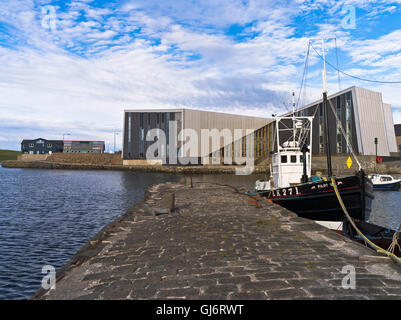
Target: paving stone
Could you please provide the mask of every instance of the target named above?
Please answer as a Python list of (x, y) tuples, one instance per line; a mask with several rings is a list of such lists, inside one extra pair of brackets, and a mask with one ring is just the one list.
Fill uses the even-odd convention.
[[(76, 267), (70, 262), (58, 274), (57, 288), (44, 297), (41, 289), (35, 298), (54, 299), (203, 299), (209, 300), (235, 299), (384, 299), (401, 299), (400, 269), (390, 263), (380, 265), (380, 275), (370, 271), (368, 263), (359, 261), (358, 255), (375, 255), (373, 251), (332, 232), (313, 222), (299, 217), (277, 205), (260, 200), (260, 209), (250, 202), (250, 197), (237, 193), (231, 187), (195, 181), (192, 189), (185, 185), (174, 183), (164, 183), (150, 187), (145, 200), (129, 210), (124, 215), (101, 230), (91, 241), (105, 241), (95, 246), (85, 245), (70, 261), (85, 261)], [(165, 194), (175, 194), (175, 210), (169, 215), (154, 216), (144, 210), (144, 206), (162, 208), (161, 200)], [(342, 268), (346, 265), (353, 265), (356, 271), (356, 290), (347, 290), (341, 287), (343, 277)]]

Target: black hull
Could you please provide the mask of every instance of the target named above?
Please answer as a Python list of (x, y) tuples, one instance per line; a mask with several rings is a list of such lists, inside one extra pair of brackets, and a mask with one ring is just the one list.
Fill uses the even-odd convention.
[(398, 191), (400, 188), (400, 182), (392, 182), (394, 183), (380, 184), (373, 185), (373, 189), (376, 191)]
[[(301, 217), (313, 220), (328, 221), (343, 221), (345, 217), (334, 190), (331, 181), (318, 181), (285, 188), (275, 189), (271, 191), (263, 191), (258, 193), (263, 197), (286, 208)], [(361, 221), (368, 221), (370, 214), (373, 197), (373, 186), (370, 180), (365, 178), (363, 171), (353, 176), (336, 179), (339, 192), (348, 212), (352, 218)]]

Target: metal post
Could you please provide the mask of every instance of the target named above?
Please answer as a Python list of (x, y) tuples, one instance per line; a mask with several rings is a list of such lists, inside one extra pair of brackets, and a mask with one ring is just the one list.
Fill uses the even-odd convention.
[(376, 152), (376, 163), (378, 163), (378, 156), (377, 152), (378, 144), (378, 139), (376, 136), (374, 140)]

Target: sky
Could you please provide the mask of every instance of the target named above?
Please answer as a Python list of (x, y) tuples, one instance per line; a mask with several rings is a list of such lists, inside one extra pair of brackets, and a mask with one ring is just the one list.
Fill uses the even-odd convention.
[[(325, 47), (327, 61), (347, 73), (362, 78), (380, 81), (401, 82), (401, 0), (393, 1), (352, 0), (346, 1), (322, 0), (284, 0), (280, 1), (260, 0), (124, 0), (118, 1), (82, 0), (64, 1), (2, 0), (0, 7), (0, 149), (20, 149), (21, 140), (30, 138), (61, 139), (84, 140), (105, 140), (107, 150), (112, 150), (115, 132), (117, 139), (117, 149), (121, 147), (123, 109), (170, 108), (190, 108), (264, 117), (288, 111), (294, 90), (298, 107), (319, 99), (322, 93), (321, 69), (322, 61), (316, 52), (322, 53), (321, 43), (313, 39), (308, 60), (308, 72), (301, 90), (309, 39), (328, 38)], [(387, 84), (362, 81), (339, 74), (328, 64), (327, 69), (328, 95), (354, 85), (380, 92), (383, 96), (383, 101), (392, 105), (394, 123), (401, 123), (401, 84)]]

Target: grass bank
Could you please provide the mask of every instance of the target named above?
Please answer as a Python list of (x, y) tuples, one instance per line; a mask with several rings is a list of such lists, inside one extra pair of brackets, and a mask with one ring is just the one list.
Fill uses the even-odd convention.
[(0, 162), (4, 161), (5, 160), (17, 160), (18, 155), (19, 155), (22, 153), (18, 151), (8, 150), (0, 150)]

